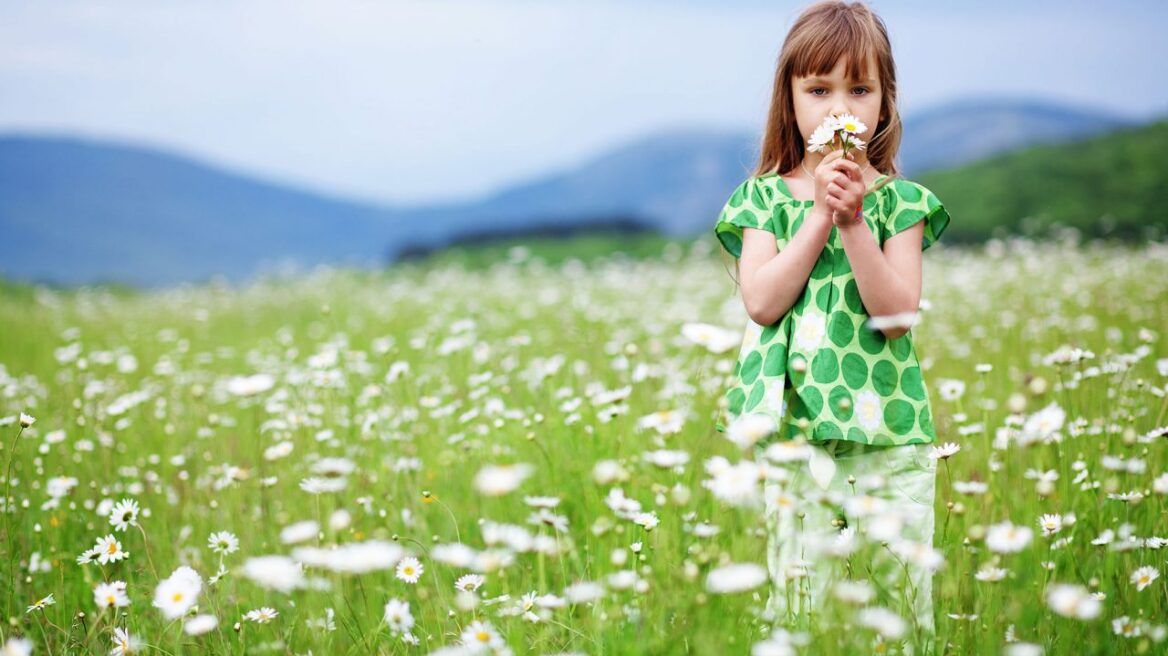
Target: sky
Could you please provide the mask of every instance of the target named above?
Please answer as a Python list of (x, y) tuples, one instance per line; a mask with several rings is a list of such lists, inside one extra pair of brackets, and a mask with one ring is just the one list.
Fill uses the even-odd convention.
[[(402, 206), (466, 201), (575, 165), (658, 131), (693, 128), (760, 132), (764, 122), (777, 55), (786, 32), (806, 3), (741, 0), (401, 0), (196, 0), (158, 0), (24, 2), (0, 0), (0, 133), (64, 134), (160, 147), (235, 171), (331, 195)], [(1168, 115), (1168, 91), (1161, 72), (1168, 55), (1168, 3), (1147, 0), (1107, 3), (1061, 0), (957, 2), (869, 0), (890, 29), (904, 116), (951, 100), (1021, 95), (1139, 119)]]

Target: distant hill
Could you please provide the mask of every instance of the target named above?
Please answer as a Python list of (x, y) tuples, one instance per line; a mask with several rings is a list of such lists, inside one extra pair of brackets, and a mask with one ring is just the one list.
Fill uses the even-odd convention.
[(900, 152), (902, 167), (906, 176), (913, 177), (932, 170), (951, 168), (1030, 145), (1067, 142), (1137, 124), (1097, 111), (1026, 99), (984, 99), (976, 98), (943, 104), (904, 119), (904, 137)]
[[(758, 137), (743, 133), (702, 130), (673, 130), (652, 135), (568, 169), (502, 190), (473, 202), (422, 207), (386, 207), (300, 190), (168, 152), (125, 144), (57, 136), (13, 135), (0, 138), (0, 242), (9, 246), (0, 261), (0, 275), (11, 278), (73, 284), (104, 281), (151, 287), (205, 279), (216, 273), (240, 282), (260, 270), (325, 263), (367, 266), (418, 255), (453, 244), (532, 234), (561, 234), (621, 223), (673, 237), (693, 236), (708, 231), (729, 191), (751, 172), (757, 157)], [(910, 177), (922, 170), (920, 162), (966, 163), (984, 155), (1047, 140), (1065, 141), (1126, 125), (1114, 117), (1035, 103), (1003, 101), (995, 104), (959, 103), (906, 119), (901, 164)]]
[(1164, 159), (1168, 148), (1168, 119), (1141, 127), (1129, 128), (1071, 143), (1041, 145), (988, 158), (962, 167), (929, 173), (916, 179), (941, 198), (953, 217), (946, 236), (956, 240), (980, 240), (998, 229), (1018, 233), (1055, 223), (1075, 227), (1088, 237), (1112, 237), (1130, 240), (1150, 237), (1149, 232), (1168, 237), (1168, 214), (1163, 195), (1168, 186), (1168, 166)]
[(303, 192), (223, 170), (197, 161), (154, 150), (79, 139), (11, 136), (0, 138), (0, 243), (6, 244), (0, 270), (6, 276), (62, 283), (107, 281), (153, 286), (205, 279), (216, 272), (234, 280), (250, 274), (265, 261), (298, 260), (306, 262), (337, 260), (365, 264), (382, 261), (392, 222), (386, 209)]

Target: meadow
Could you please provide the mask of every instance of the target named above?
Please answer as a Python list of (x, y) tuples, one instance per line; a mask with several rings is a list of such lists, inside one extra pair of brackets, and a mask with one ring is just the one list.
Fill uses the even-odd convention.
[(768, 615), (762, 482), (774, 473), (766, 458), (713, 430), (747, 317), (711, 235), (691, 244), (671, 243), (646, 255), (540, 258), (538, 251), (513, 248), (494, 261), (409, 263), (374, 272), (320, 270), (240, 287), (216, 283), (150, 292), (5, 286), (0, 292), (0, 462), (3, 469), (0, 654), (457, 654), (858, 654), (929, 650), (895, 596), (864, 582), (864, 563), (878, 558), (935, 571), (936, 654), (1148, 654), (1168, 651), (1165, 441), (1168, 437), (1168, 246), (1080, 244), (1071, 233), (1042, 241), (997, 239), (975, 248), (935, 247), (926, 253), (921, 318), (913, 332), (938, 430), (938, 465), (935, 545), (906, 545), (859, 531), (823, 556), (845, 562), (852, 579), (839, 582), (818, 622), (787, 626)]

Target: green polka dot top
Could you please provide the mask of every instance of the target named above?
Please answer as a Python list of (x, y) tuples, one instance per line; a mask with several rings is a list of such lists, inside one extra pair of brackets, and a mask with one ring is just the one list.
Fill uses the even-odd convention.
[[(777, 323), (763, 327), (749, 320), (716, 429), (723, 433), (729, 423), (746, 413), (764, 413), (773, 417), (781, 438), (793, 438), (803, 431), (810, 441), (845, 440), (877, 445), (928, 443), (936, 441), (929, 400), (910, 332), (892, 340), (866, 325), (866, 311), (837, 230), (833, 227), (800, 298)], [(716, 222), (715, 234), (724, 248), (736, 258), (741, 256), (743, 227), (758, 228), (774, 233), (780, 250), (785, 247), (808, 215), (814, 201), (794, 199), (781, 175), (771, 174), (747, 179), (734, 190)], [(864, 197), (863, 215), (878, 244), (924, 219), (922, 251), (935, 242), (950, 222), (949, 214), (934, 194), (922, 185), (903, 179), (895, 179)]]

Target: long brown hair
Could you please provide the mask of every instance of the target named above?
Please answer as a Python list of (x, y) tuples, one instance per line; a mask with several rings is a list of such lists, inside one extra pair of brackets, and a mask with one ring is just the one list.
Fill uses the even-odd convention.
[(779, 55), (766, 127), (763, 134), (759, 160), (753, 176), (788, 172), (804, 160), (805, 145), (797, 125), (791, 89), (793, 78), (829, 74), (841, 59), (846, 61), (846, 75), (853, 79), (863, 77), (870, 57), (874, 58), (881, 87), (881, 117), (865, 147), (867, 159), (876, 170), (892, 178), (900, 174), (896, 161), (902, 134), (902, 127), (897, 105), (896, 71), (887, 30), (882, 20), (862, 0), (851, 4), (840, 0), (829, 0), (815, 3), (804, 10), (789, 30)]
[[(840, 0), (822, 0), (807, 7), (798, 17), (788, 32), (779, 55), (765, 131), (762, 136), (759, 160), (751, 177), (789, 172), (804, 160), (805, 145), (797, 124), (792, 94), (792, 81), (797, 77), (830, 74), (841, 59), (846, 61), (845, 76), (854, 79), (866, 77), (869, 60), (874, 58), (881, 89), (881, 117), (864, 148), (871, 167), (887, 176), (868, 190), (881, 188), (902, 174), (896, 162), (902, 135), (902, 125), (897, 103), (896, 71), (887, 29), (882, 19), (861, 0), (851, 3)], [(740, 262), (735, 258), (735, 273)], [(739, 285), (737, 274), (732, 279)]]

